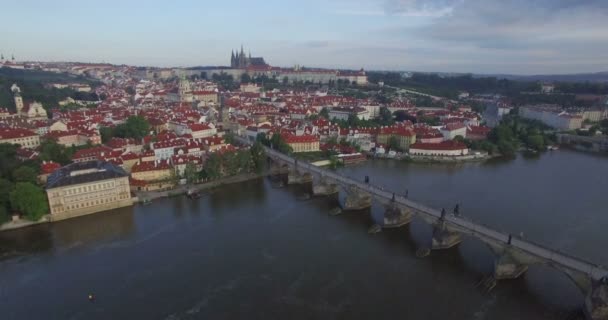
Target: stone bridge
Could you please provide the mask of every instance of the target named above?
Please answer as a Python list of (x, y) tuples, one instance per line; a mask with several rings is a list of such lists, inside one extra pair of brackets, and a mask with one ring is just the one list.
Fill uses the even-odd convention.
[(409, 223), (414, 214), (433, 225), (432, 245), (431, 250), (448, 249), (460, 243), (463, 235), (473, 236), (487, 245), (495, 255), (493, 279), (497, 280), (517, 278), (527, 271), (529, 265), (540, 264), (548, 265), (562, 272), (573, 281), (585, 296), (585, 313), (588, 319), (597, 320), (601, 319), (608, 320), (608, 270), (604, 267), (535, 243), (472, 221), (456, 215), (446, 214), (444, 210), (438, 210), (410, 200), (405, 197), (364, 182), (357, 181), (328, 170), (300, 161), (266, 147), (267, 156), (279, 167), (281, 172), (289, 172), (289, 181), (296, 183), (313, 181), (313, 192), (317, 195), (337, 194), (341, 186), (346, 192), (345, 210), (361, 209), (371, 206), (372, 199), (381, 203), (387, 207), (385, 214), (384, 227), (397, 227)]

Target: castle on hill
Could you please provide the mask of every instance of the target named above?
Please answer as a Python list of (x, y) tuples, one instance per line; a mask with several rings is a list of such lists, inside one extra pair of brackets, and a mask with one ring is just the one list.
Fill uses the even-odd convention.
[(263, 66), (268, 66), (265, 61), (263, 57), (251, 57), (251, 53), (249, 52), (248, 56), (246, 56), (243, 47), (242, 45), (240, 51), (232, 51), (231, 56), (231, 68), (242, 69), (249, 68), (247, 67), (254, 66), (258, 67)]

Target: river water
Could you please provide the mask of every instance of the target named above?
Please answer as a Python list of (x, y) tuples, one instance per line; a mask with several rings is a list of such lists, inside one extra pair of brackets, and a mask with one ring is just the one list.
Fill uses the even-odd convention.
[[(0, 312), (2, 319), (386, 319), (566, 319), (583, 304), (583, 296), (565, 275), (547, 266), (534, 266), (520, 279), (500, 282), (489, 294), (476, 287), (476, 283), (493, 270), (493, 253), (478, 240), (466, 238), (457, 248), (432, 252), (428, 258), (416, 258), (415, 250), (430, 243), (431, 227), (417, 218), (409, 226), (369, 236), (367, 229), (382, 217), (382, 208), (375, 206), (370, 210), (332, 216), (327, 213), (335, 205), (336, 199), (297, 200), (311, 187), (299, 186), (278, 189), (266, 178), (220, 188), (196, 201), (181, 197), (160, 199), (147, 206), (138, 206), (0, 234)], [(603, 230), (608, 223), (608, 158), (561, 150), (532, 158), (459, 165), (425, 165), (375, 159), (359, 166), (340, 169), (342, 173), (360, 179), (369, 174), (372, 183), (409, 193), (409, 197), (435, 207), (451, 208), (458, 202), (464, 216), (513, 233), (523, 232), (526, 238), (608, 265), (608, 238)], [(89, 293), (96, 295), (94, 303), (86, 300)]]

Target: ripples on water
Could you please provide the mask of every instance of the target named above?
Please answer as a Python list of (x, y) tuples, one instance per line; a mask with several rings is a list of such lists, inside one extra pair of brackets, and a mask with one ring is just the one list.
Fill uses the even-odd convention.
[[(296, 200), (310, 188), (294, 186), (276, 189), (266, 179), (226, 187), (195, 201), (184, 198), (161, 199), (150, 206), (136, 206), (44, 226), (39, 226), (0, 234), (0, 306), (4, 319), (115, 319), (134, 318), (157, 319), (358, 319), (403, 317), (409, 319), (566, 319), (581, 306), (583, 297), (564, 275), (548, 267), (534, 265), (522, 279), (502, 282), (488, 295), (474, 286), (485, 275), (492, 272), (493, 254), (478, 240), (467, 238), (457, 248), (433, 253), (425, 259), (415, 258), (416, 249), (429, 243), (431, 227), (420, 219), (414, 219), (410, 226), (369, 235), (367, 229), (382, 218), (382, 208), (376, 205), (370, 210), (331, 216), (327, 212), (336, 205), (329, 199)], [(511, 232), (524, 231), (527, 237), (599, 260), (608, 261), (603, 249), (608, 242), (600, 231), (605, 223), (607, 172), (606, 160), (561, 150), (535, 159), (519, 158), (515, 161), (455, 166), (429, 166), (386, 161), (371, 161), (361, 166), (342, 169), (344, 173), (360, 178), (367, 174), (376, 182), (389, 188), (408, 189), (410, 197), (436, 207), (452, 207), (457, 201), (466, 216)], [(91, 291), (96, 295), (96, 303), (89, 303), (86, 298)]]

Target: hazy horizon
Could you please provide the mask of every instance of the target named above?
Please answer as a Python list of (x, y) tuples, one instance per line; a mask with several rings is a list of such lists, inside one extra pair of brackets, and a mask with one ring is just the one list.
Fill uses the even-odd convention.
[(273, 66), (289, 67), (298, 64), (303, 66), (327, 68), (485, 74), (531, 75), (592, 73), (606, 71), (608, 64), (608, 2), (599, 0), (518, 0), (505, 2), (498, 0), (385, 0), (283, 1), (273, 0), (257, 3), (238, 0), (222, 3), (201, 3), (189, 0), (171, 3), (152, 1), (144, 3), (128, 3), (111, 0), (101, 3), (85, 3), (67, 0), (59, 0), (51, 3), (27, 0), (2, 5), (9, 15), (0, 21), (0, 52), (8, 59), (13, 53), (17, 60), (72, 61), (166, 67), (229, 66), (230, 52), (243, 46), (254, 56), (262, 56)]

